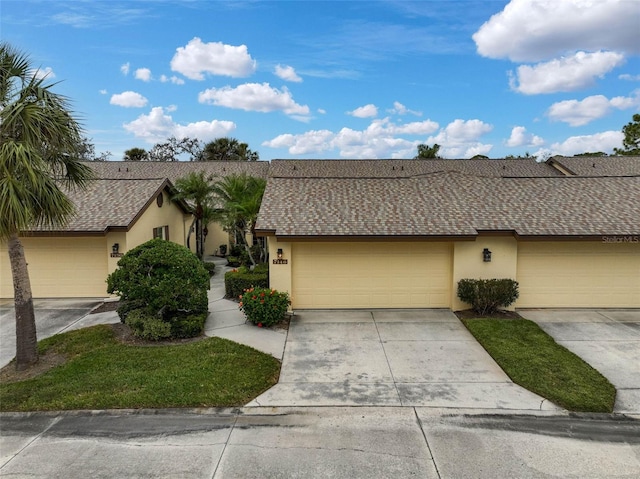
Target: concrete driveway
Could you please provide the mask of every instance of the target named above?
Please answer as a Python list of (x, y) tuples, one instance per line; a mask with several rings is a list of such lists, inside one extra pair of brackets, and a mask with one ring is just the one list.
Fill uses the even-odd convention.
[(571, 310), (533, 309), (531, 310), (519, 310), (520, 315), (535, 322), (559, 343), (580, 357), (610, 380), (617, 390), (617, 394), (614, 412), (640, 414), (640, 309), (600, 310)]
[(287, 339), (279, 383), (247, 405), (250, 406), (415, 406), (453, 408), (539, 410), (558, 410), (555, 405), (513, 383), (466, 329), (453, 313), (447, 310), (376, 310), (372, 311), (299, 311), (291, 322)]

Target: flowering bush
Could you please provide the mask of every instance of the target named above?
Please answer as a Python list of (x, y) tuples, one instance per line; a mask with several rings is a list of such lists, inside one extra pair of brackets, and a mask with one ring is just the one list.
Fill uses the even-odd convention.
[(269, 326), (277, 323), (283, 319), (290, 303), (289, 295), (285, 292), (279, 292), (275, 290), (266, 288), (249, 288), (244, 291), (244, 294), (239, 296), (240, 302), (239, 307), (249, 321), (260, 326)]

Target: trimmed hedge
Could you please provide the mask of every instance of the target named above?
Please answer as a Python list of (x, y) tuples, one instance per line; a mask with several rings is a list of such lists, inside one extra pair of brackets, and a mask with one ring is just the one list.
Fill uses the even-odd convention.
[(225, 291), (227, 297), (237, 299), (244, 293), (244, 291), (253, 287), (260, 288), (268, 288), (268, 273), (266, 272), (247, 271), (244, 269), (230, 271), (225, 274)]
[(514, 303), (519, 296), (518, 286), (518, 282), (511, 279), (463, 279), (458, 282), (457, 295), (462, 301), (471, 305), (474, 311), (481, 315), (490, 314), (496, 311), (501, 307), (506, 307)]

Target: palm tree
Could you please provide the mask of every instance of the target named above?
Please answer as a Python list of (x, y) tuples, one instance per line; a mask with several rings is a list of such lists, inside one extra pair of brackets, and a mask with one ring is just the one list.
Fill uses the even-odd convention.
[(3, 41), (0, 45), (0, 240), (7, 240), (13, 281), (16, 324), (16, 369), (25, 369), (38, 361), (36, 328), (31, 287), (23, 245), (20, 240), (20, 233), (37, 226), (53, 227), (63, 225), (74, 212), (74, 206), (64, 191), (76, 187), (84, 188), (93, 175), (91, 169), (81, 163), (77, 156), (77, 147), (82, 141), (81, 128), (71, 113), (66, 97), (51, 92), (52, 84), (45, 84), (46, 79), (37, 74), (27, 56)]
[(217, 218), (226, 230), (233, 233), (236, 238), (245, 248), (253, 266), (256, 264), (245, 236), (247, 231), (254, 233), (254, 227), (260, 207), (266, 184), (266, 179), (250, 176), (243, 173), (235, 175), (229, 175), (218, 181), (214, 186), (214, 194), (218, 200), (218, 207), (216, 211)]
[(201, 157), (203, 161), (255, 161), (259, 160), (258, 152), (254, 152), (249, 148), (247, 143), (242, 143), (234, 138), (222, 137), (224, 138), (218, 138), (206, 144), (203, 149)]
[(206, 225), (204, 224), (205, 214), (210, 207), (211, 198), (214, 191), (214, 186), (212, 183), (212, 177), (205, 178), (204, 172), (192, 172), (185, 176), (177, 179), (175, 183), (176, 192), (174, 198), (186, 201), (188, 203), (192, 204), (193, 208), (194, 219), (188, 233), (187, 242), (189, 245), (189, 240), (195, 225), (196, 235), (196, 254), (201, 260), (204, 255), (204, 236), (203, 232)]

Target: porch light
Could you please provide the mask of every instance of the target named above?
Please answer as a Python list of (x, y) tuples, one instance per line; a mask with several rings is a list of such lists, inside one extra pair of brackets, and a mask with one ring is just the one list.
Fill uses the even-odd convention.
[(492, 253), (488, 248), (484, 248), (483, 253), (483, 262), (491, 262), (491, 257)]
[(119, 252), (119, 243), (114, 243), (112, 247), (112, 253), (114, 254), (118, 254)]
[(282, 259), (283, 257), (283, 252), (282, 248), (278, 248), (277, 251), (277, 257), (278, 259)]

